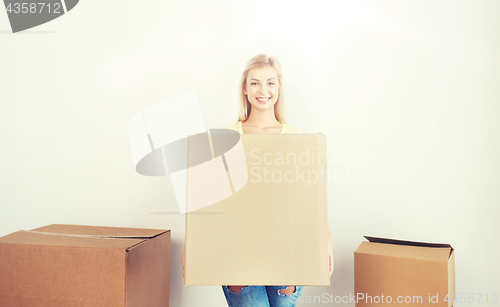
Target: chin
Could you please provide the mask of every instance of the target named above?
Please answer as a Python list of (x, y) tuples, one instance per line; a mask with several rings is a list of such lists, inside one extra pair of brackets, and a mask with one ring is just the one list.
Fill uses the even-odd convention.
[(252, 108), (255, 108), (260, 110), (264, 110), (272, 108), (275, 105), (271, 104), (267, 104), (263, 105), (259, 104), (257, 105), (252, 105)]

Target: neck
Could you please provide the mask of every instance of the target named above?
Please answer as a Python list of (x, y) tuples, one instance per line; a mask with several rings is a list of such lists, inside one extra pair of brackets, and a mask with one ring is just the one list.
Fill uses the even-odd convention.
[(250, 125), (252, 126), (263, 127), (275, 126), (280, 124), (278, 120), (276, 119), (274, 111), (274, 107), (265, 110), (261, 110), (253, 108), (252, 108), (248, 117), (245, 121)]

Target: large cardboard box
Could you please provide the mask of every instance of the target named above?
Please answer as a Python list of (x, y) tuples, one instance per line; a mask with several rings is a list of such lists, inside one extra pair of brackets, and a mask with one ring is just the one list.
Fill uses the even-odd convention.
[(0, 238), (0, 306), (16, 307), (37, 306), (41, 307), (68, 306), (108, 306), (124, 307), (141, 306), (164, 307), (169, 305), (169, 277), (170, 231), (164, 230), (62, 225), (55, 224), (28, 231), (19, 231)]
[(398, 303), (407, 306), (453, 306), (453, 302), (455, 290), (455, 272), (454, 249), (448, 244), (441, 244), (406, 241), (372, 237), (364, 236), (368, 241), (363, 242), (354, 253), (355, 294), (357, 299), (357, 306), (391, 306)]
[[(195, 152), (197, 161), (189, 164), (187, 182), (186, 240), (185, 244), (186, 262), (185, 285), (329, 285), (328, 260), (327, 184), (326, 136), (322, 134), (238, 135), (233, 142), (221, 141), (221, 136), (212, 133), (209, 138), (201, 143), (200, 135), (189, 137), (188, 155), (191, 162)], [(202, 163), (201, 152), (206, 151), (207, 145), (212, 158), (209, 163)], [(202, 203), (208, 199), (216, 201), (199, 209), (195, 202)], [(230, 195), (219, 201), (225, 193)]]

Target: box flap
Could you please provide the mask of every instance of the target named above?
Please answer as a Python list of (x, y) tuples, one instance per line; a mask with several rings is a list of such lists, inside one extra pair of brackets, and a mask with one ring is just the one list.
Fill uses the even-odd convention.
[(391, 256), (403, 257), (427, 260), (435, 260), (433, 261), (447, 260), (450, 256), (453, 250), (450, 244), (420, 242), (400, 240), (367, 236), (363, 236), (371, 243), (376, 243), (374, 244), (368, 244), (368, 242), (363, 242), (358, 248), (357, 253), (368, 253)]
[(401, 245), (417, 246), (428, 247), (448, 247), (452, 249), (453, 249), (450, 244), (436, 243), (429, 243), (423, 242), (409, 241), (393, 239), (374, 237), (369, 236), (365, 236), (363, 237), (369, 241), (369, 242), (380, 243), (392, 244)]
[(34, 232), (38, 232), (68, 235), (80, 235), (90, 237), (113, 238), (133, 238), (140, 239), (151, 238), (169, 231), (169, 230), (146, 229), (114, 227), (104, 227), (76, 225), (53, 224), (51, 225), (45, 226), (31, 230)]

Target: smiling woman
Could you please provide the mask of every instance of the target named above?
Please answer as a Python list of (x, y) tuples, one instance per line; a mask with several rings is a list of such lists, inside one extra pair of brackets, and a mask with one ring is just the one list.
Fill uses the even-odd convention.
[[(283, 90), (283, 81), (281, 67), (276, 58), (260, 54), (249, 60), (243, 72), (240, 84), (240, 109), (238, 122), (221, 128), (234, 130), (241, 134), (276, 134), (301, 133), (298, 129), (288, 126), (285, 122)], [(221, 287), (229, 307), (294, 307), (302, 292), (303, 285), (283, 285), (263, 286), (257, 285), (230, 285)], [(314, 163), (320, 159), (326, 160), (326, 156), (313, 158), (310, 162), (309, 151), (294, 157), (287, 156), (287, 163), (301, 164)], [(333, 269), (333, 244), (331, 234), (329, 233), (328, 251), (329, 265), (329, 272), (331, 276)], [(285, 164), (285, 155), (278, 155), (271, 160), (278, 164)], [(291, 171), (284, 173), (280, 180), (293, 180)], [(304, 174), (297, 171), (296, 180), (305, 180)], [(252, 152), (252, 157), (261, 159), (256, 152)], [(182, 258), (183, 270), (185, 265), (185, 253)], [(263, 153), (262, 159), (271, 158)], [(272, 180), (277, 180), (276, 175)], [(316, 180), (319, 178), (317, 174)]]
[[(283, 81), (281, 65), (275, 57), (268, 57), (264, 54), (260, 54), (249, 60), (243, 72), (240, 84), (240, 107), (239, 120), (242, 124), (242, 130), (246, 133), (282, 133), (285, 128), (284, 97), (283, 92)], [(293, 132), (297, 134), (298, 130)]]

